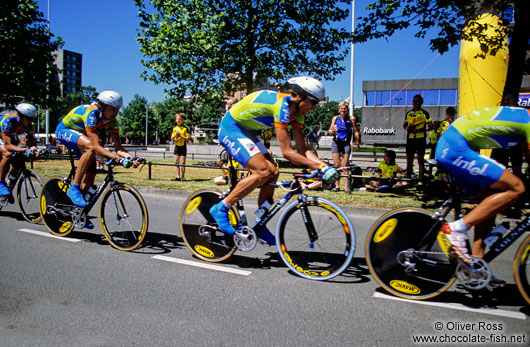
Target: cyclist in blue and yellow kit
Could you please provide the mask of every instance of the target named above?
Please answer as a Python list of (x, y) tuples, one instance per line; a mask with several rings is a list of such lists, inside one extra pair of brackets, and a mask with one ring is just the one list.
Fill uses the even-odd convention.
[[(457, 256), (467, 263), (472, 262), (466, 243), (468, 230), (475, 226), (475, 240), (473, 244), (473, 255), (481, 258), (484, 253), (484, 238), (491, 228), (491, 220), (499, 213), (517, 201), (525, 191), (525, 187), (522, 181), (505, 167), (494, 160), (477, 152), (481, 149), (500, 148), (510, 148), (530, 140), (530, 113), (526, 109), (514, 107), (500, 107), (496, 106), (472, 112), (463, 115), (453, 122), (441, 136), (436, 149), (436, 157), (443, 167), (453, 174), (458, 183), (468, 195), (473, 195), (480, 192), (485, 188), (491, 188), (494, 192), (481, 201), (477, 206), (462, 218), (457, 221), (442, 225), (442, 230), (450, 241)], [(524, 148), (527, 160), (529, 160), (527, 144)]]
[[(33, 122), (37, 117), (37, 110), (33, 105), (26, 103), (21, 103), (16, 106), (16, 113), (6, 113), (0, 117), (0, 127), (2, 135), (0, 141), (0, 152), (1, 156), (0, 167), (0, 196), (11, 196), (5, 180), (11, 164), (13, 164), (12, 174), (20, 168), (12, 160), (14, 154), (18, 152), (25, 153), (29, 156), (35, 155), (37, 158), (41, 155), (37, 150), (36, 144), (33, 135)], [(19, 142), (18, 136), (26, 133), (26, 142), (28, 149), (25, 149), (18, 146)]]
[[(210, 213), (224, 233), (233, 235), (236, 231), (229, 221), (228, 212), (233, 205), (258, 187), (262, 187), (258, 199), (259, 206), (273, 197), (274, 187), (265, 183), (277, 181), (279, 173), (271, 156), (256, 134), (257, 131), (273, 127), (283, 155), (289, 161), (297, 165), (304, 165), (311, 169), (320, 169), (324, 180), (335, 180), (339, 175), (335, 168), (329, 167), (307, 148), (302, 129), (305, 115), (310, 111), (316, 108), (319, 102), (324, 99), (325, 91), (321, 82), (311, 77), (295, 77), (288, 81), (291, 89), (289, 94), (266, 90), (252, 93), (233, 106), (221, 121), (218, 133), (219, 142), (234, 158), (238, 162), (252, 173), (239, 182), (226, 198), (211, 208)], [(271, 245), (275, 245), (275, 237), (266, 229), (256, 230), (258, 238)], [(292, 136), (296, 145), (296, 150), (293, 149), (288, 128), (291, 124)]]
[[(72, 185), (67, 192), (68, 196), (76, 206), (83, 207), (87, 206), (84, 196), (93, 183), (96, 175), (96, 154), (113, 159), (125, 167), (137, 166), (132, 157), (122, 146), (119, 134), (119, 124), (117, 118), (119, 110), (123, 103), (123, 99), (119, 93), (112, 91), (103, 91), (97, 97), (96, 102), (90, 105), (81, 105), (71, 110), (62, 120), (56, 128), (56, 136), (57, 140), (75, 153), (79, 161)], [(116, 153), (112, 153), (100, 144), (99, 129), (109, 129), (115, 146)], [(83, 188), (79, 187), (84, 179)]]

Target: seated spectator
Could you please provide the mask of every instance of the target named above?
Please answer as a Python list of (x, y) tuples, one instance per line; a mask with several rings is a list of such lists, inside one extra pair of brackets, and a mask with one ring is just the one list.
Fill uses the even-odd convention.
[(382, 179), (370, 181), (369, 185), (373, 188), (381, 190), (392, 188), (399, 188), (407, 185), (407, 182), (403, 182), (399, 181), (393, 184), (393, 180), (398, 170), (398, 166), (395, 161), (396, 157), (395, 151), (391, 150), (385, 150), (384, 155), (384, 160), (379, 163), (378, 168), (378, 177), (382, 177)]

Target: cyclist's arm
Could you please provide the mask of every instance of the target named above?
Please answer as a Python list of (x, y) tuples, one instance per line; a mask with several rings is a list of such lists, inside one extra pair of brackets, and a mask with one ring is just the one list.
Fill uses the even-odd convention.
[(301, 147), (305, 150), (304, 155), (296, 151), (292, 148), (291, 142), (291, 138), (288, 132), (288, 128), (275, 127), (276, 134), (283, 156), (289, 161), (297, 165), (305, 165), (311, 169), (318, 169), (323, 163), (325, 166), (325, 163), (319, 160), (312, 152), (308, 156), (308, 151), (305, 145), (302, 129), (295, 127), (292, 129), (294, 140), (299, 151)]
[(115, 151), (119, 156), (124, 158), (128, 157), (132, 158), (133, 157), (130, 153), (125, 150), (121, 143), (121, 139), (118, 131), (112, 132), (111, 130), (111, 136), (113, 140)]
[(24, 149), (13, 144), (11, 140), (11, 137), (6, 134), (2, 132), (2, 138), (4, 143), (4, 147), (7, 151), (12, 152), (25, 152), (25, 149)]
[(119, 161), (120, 157), (120, 156), (111, 152), (100, 145), (100, 139), (98, 135), (95, 131), (87, 131), (87, 136), (89, 139), (92, 145), (95, 152), (100, 155), (110, 159), (111, 158), (115, 160), (115, 161)]

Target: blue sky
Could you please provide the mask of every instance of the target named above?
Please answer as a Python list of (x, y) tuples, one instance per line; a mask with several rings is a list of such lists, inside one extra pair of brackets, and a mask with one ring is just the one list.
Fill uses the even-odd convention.
[[(147, 98), (149, 102), (164, 101), (164, 87), (142, 79), (139, 75), (145, 70), (141, 62), (142, 56), (135, 38), (138, 25), (137, 10), (133, 0), (50, 0), (50, 14), (51, 32), (65, 40), (64, 49), (83, 54), (82, 86), (92, 85), (99, 91), (110, 89), (122, 93), (126, 104), (132, 100), (134, 94), (138, 94)], [(362, 105), (362, 80), (402, 79), (458, 77), (458, 47), (453, 48), (448, 52), (440, 56), (428, 49), (428, 39), (415, 39), (413, 29), (397, 33), (388, 40), (382, 39), (355, 45), (354, 100), (356, 105)], [(324, 81), (327, 94), (332, 101), (340, 101), (350, 96), (350, 57), (342, 63), (346, 68), (343, 74), (337, 76), (334, 81)], [(361, 16), (365, 13), (364, 9), (372, 0), (356, 0), (355, 5), (355, 17)], [(37, 0), (45, 19), (48, 15), (48, 0)], [(351, 17), (341, 25), (351, 30)]]

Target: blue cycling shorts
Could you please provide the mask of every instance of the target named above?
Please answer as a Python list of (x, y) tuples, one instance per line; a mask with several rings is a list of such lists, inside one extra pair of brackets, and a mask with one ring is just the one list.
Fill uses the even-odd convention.
[(244, 128), (234, 120), (229, 111), (223, 118), (219, 126), (218, 133), (218, 139), (220, 143), (236, 161), (245, 167), (250, 158), (261, 152), (264, 155), (269, 153), (266, 147), (259, 139), (255, 133)]
[(469, 195), (473, 195), (477, 193), (484, 187), (490, 187), (493, 183), (497, 182), (503, 173), (506, 167), (487, 156), (480, 154), (470, 147), (464, 136), (453, 127), (449, 127), (443, 134), (436, 147), (436, 159), (440, 162), (442, 166), (452, 174), (460, 187)]
[(73, 151), (77, 158), (78, 159), (81, 157), (82, 153), (79, 148), (77, 144), (79, 137), (85, 135), (81, 133), (81, 132), (67, 128), (61, 121), (56, 129), (56, 137), (57, 141)]

